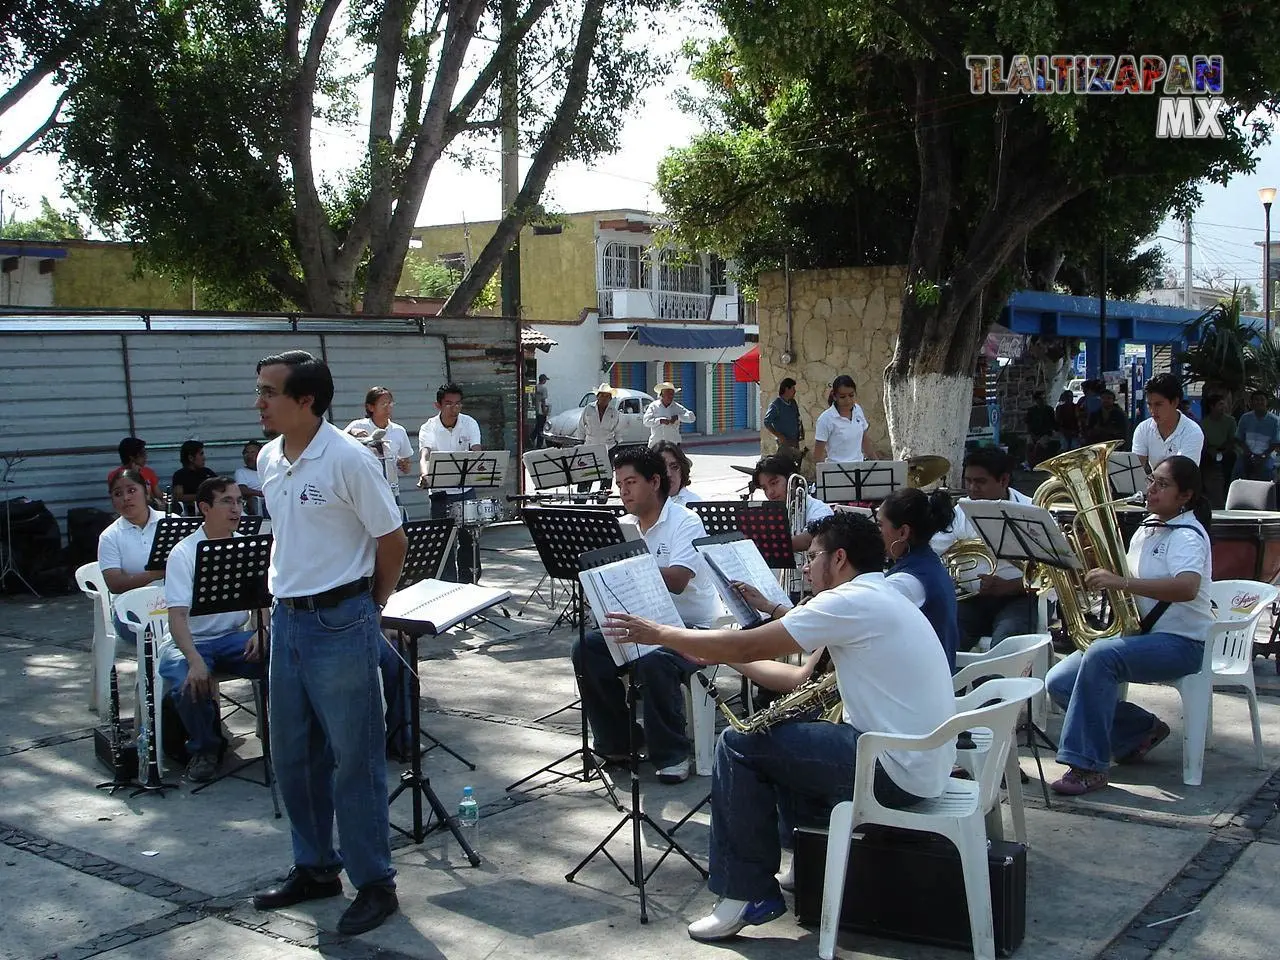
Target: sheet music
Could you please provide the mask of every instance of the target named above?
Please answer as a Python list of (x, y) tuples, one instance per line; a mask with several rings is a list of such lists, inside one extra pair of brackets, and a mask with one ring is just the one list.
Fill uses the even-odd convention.
[(1056, 521), (1047, 509), (1030, 504), (1007, 501), (970, 500), (965, 502), (963, 509), (970, 523), (998, 559), (1011, 561), (1034, 560), (1059, 568), (1078, 569), (1081, 563), (1063, 535)]
[[(597, 622), (602, 624), (608, 613), (627, 613), (670, 626), (685, 627), (676, 608), (653, 556), (646, 554), (621, 560), (579, 572), (579, 579)], [(621, 666), (658, 649), (657, 645), (617, 642), (606, 635), (605, 641), (616, 664)]]
[(382, 625), (408, 632), (426, 631), (435, 634), (442, 633), (468, 617), (510, 598), (510, 591), (468, 584), (460, 584), (431, 579), (425, 579), (393, 594), (382, 612)]
[(704, 557), (708, 567), (712, 573), (712, 581), (726, 608), (742, 628), (754, 627), (763, 621), (761, 615), (748, 604), (740, 592), (732, 585), (732, 579), (724, 572), (712, 556), (708, 555)]
[[(706, 558), (714, 573), (720, 574), (726, 581), (726, 589), (736, 597), (737, 593), (727, 586), (729, 581), (739, 581), (747, 583), (759, 590), (772, 605), (781, 604), (790, 608), (790, 600), (752, 540), (743, 539), (730, 542), (695, 545), (696, 549)], [(744, 627), (752, 624), (741, 619), (733, 603), (725, 595), (725, 591), (721, 590), (721, 595), (726, 605)], [(739, 597), (736, 603), (746, 605)], [(714, 582), (721, 577), (713, 577)]]

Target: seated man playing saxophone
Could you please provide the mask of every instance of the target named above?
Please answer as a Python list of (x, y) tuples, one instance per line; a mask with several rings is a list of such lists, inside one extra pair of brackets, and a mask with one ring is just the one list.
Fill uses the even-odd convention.
[[(777, 876), (781, 858), (778, 805), (831, 808), (852, 795), (856, 748), (860, 731), (878, 730), (910, 735), (926, 735), (954, 713), (952, 686), (945, 656), (925, 615), (884, 579), (884, 542), (874, 520), (843, 512), (811, 524), (806, 570), (814, 585), (814, 599), (751, 631), (697, 631), (664, 626), (627, 614), (609, 614), (603, 626), (619, 641), (662, 645), (687, 657), (710, 663), (749, 662), (828, 649), (843, 702), (842, 723), (787, 723), (760, 734), (725, 730), (718, 744), (713, 773), (709, 888), (721, 898), (710, 914), (688, 926), (691, 938), (708, 942), (732, 937), (746, 926), (768, 922), (786, 912)], [(905, 807), (942, 794), (955, 758), (954, 743), (927, 752), (888, 754), (876, 773), (876, 799), (888, 806)]]

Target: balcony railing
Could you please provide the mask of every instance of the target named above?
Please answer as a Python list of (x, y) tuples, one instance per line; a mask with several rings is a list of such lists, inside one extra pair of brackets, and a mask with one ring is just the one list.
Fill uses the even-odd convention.
[(601, 319), (658, 319), (680, 321), (693, 321), (708, 320), (737, 324), (739, 320), (736, 300), (714, 295), (671, 291), (657, 291), (636, 289), (598, 290), (599, 315)]

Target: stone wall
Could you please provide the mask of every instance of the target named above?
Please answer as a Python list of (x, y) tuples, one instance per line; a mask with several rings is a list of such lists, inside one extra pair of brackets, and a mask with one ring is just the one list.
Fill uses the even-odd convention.
[[(813, 422), (825, 407), (830, 382), (839, 374), (849, 374), (858, 386), (858, 399), (869, 419), (872, 442), (886, 457), (891, 455), (883, 396), (883, 373), (892, 356), (901, 320), (904, 269), (900, 267), (837, 268), (831, 270), (791, 271), (792, 363), (781, 362), (787, 341), (787, 312), (786, 277), (781, 271), (760, 275), (758, 302), (761, 416), (775, 396), (779, 380), (789, 376), (797, 380), (797, 397), (806, 433), (805, 447), (813, 448)], [(762, 429), (762, 448), (768, 453), (777, 447), (774, 438)]]

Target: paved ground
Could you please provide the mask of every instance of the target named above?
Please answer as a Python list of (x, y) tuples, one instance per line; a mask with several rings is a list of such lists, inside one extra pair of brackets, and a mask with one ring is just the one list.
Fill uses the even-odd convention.
[[(94, 759), (86, 690), (91, 622), (88, 601), (74, 595), (41, 602), (10, 596), (0, 608), (0, 957), (235, 960), (375, 957), (422, 958), (652, 957), (667, 960), (735, 955), (761, 960), (815, 955), (816, 931), (785, 917), (719, 948), (695, 944), (683, 928), (712, 902), (694, 868), (674, 857), (663, 863), (648, 885), (650, 923), (639, 924), (637, 892), (602, 858), (590, 863), (571, 885), (564, 877), (620, 817), (596, 788), (565, 781), (528, 793), (507, 793), (505, 785), (576, 746), (577, 713), (535, 720), (573, 698), (567, 654), (573, 631), (548, 628), (556, 613), (540, 600), (521, 606), (542, 573), (521, 527), (505, 525), (488, 529), (483, 540), (486, 582), (513, 590), (505, 631), (486, 625), (423, 645), (424, 723), (429, 732), (477, 764), (475, 772), (439, 749), (427, 753), (424, 770), (448, 807), (472, 784), (482, 804), (481, 867), (473, 870), (439, 833), (419, 846), (402, 840), (395, 849), (402, 913), (378, 931), (353, 939), (333, 933), (346, 898), (267, 915), (254, 911), (246, 898), (289, 866), (287, 823), (273, 818), (264, 787), (230, 779), (194, 796), (185, 786), (165, 796), (131, 797), (94, 789), (108, 772)], [(1175, 735), (1141, 767), (1116, 768), (1112, 787), (1084, 800), (1042, 802), (1035, 758), (1024, 748), (1030, 840), (1026, 936), (1019, 957), (1123, 959), (1273, 956), (1280, 923), (1274, 908), (1280, 852), (1276, 799), (1280, 792), (1280, 690), (1273, 661), (1257, 661), (1267, 768), (1255, 770), (1244, 699), (1224, 692), (1216, 697), (1214, 748), (1206, 755), (1204, 787), (1183, 787), (1180, 777), (1181, 708), (1171, 687), (1136, 687), (1135, 696), (1169, 720)], [(694, 448), (694, 486), (708, 496), (732, 496), (743, 485), (728, 465), (750, 461), (750, 446)], [(643, 808), (669, 826), (703, 799), (709, 780), (664, 787), (643, 771)], [(948, 958), (964, 953), (846, 933), (840, 940), (842, 957)], [(705, 863), (708, 817), (702, 810), (678, 833), (694, 857)], [(238, 756), (253, 757), (259, 746), (249, 725), (233, 722)], [(625, 832), (609, 849), (629, 864), (631, 842)], [(404, 797), (393, 807), (393, 820), (405, 824), (411, 809)], [(644, 855), (650, 867), (662, 849), (647, 836)], [(1061, 769), (1042, 755), (1047, 778)], [(391, 767), (390, 788), (403, 768)]]

